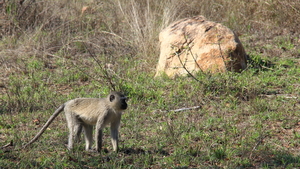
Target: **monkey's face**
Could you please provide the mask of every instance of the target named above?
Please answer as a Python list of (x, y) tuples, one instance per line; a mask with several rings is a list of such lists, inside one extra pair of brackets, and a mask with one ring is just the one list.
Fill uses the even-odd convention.
[(114, 92), (110, 94), (109, 99), (111, 103), (112, 103), (114, 108), (119, 110), (123, 110), (127, 109), (127, 102), (126, 104), (127, 97), (122, 94), (118, 92)]
[(123, 110), (127, 109), (127, 105), (128, 106), (126, 102), (127, 99), (128, 98), (124, 96), (120, 98), (120, 105), (121, 103), (120, 108)]

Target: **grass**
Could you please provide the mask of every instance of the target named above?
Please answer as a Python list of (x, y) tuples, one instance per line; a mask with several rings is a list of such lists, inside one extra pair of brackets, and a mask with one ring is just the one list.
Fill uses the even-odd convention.
[[(300, 167), (300, 138), (299, 103), (300, 87), (299, 83), (300, 71), (299, 25), (299, 2), (281, 1), (277, 0), (260, 2), (256, 1), (250, 2), (241, 0), (229, 1), (176, 1), (123, 1), (115, 0), (100, 2), (87, 0), (77, 1), (25, 1), (22, 5), (16, 0), (7, 2), (0, 8), (2, 25), (0, 31), (0, 64), (1, 68), (0, 79), (0, 146), (13, 142), (13, 146), (0, 149), (0, 168), (296, 168)], [(248, 68), (241, 73), (205, 74), (199, 72), (195, 76), (201, 83), (188, 76), (171, 79), (165, 76), (154, 79), (155, 69), (159, 54), (158, 33), (174, 20), (199, 14), (222, 23), (240, 34), (240, 38), (250, 58)], [(123, 114), (120, 135), (120, 152), (114, 154), (110, 141), (109, 130), (105, 129), (103, 150), (101, 154), (84, 152), (84, 141), (76, 144), (74, 152), (67, 151), (66, 146), (68, 132), (63, 114), (58, 116), (41, 138), (28, 149), (15, 151), (34, 136), (58, 106), (68, 100), (79, 97), (104, 97), (113, 88), (125, 92), (129, 97), (129, 109)], [(173, 111), (177, 108), (200, 106), (202, 108), (177, 112)], [(88, 6), (87, 10), (82, 13), (82, 6)]]

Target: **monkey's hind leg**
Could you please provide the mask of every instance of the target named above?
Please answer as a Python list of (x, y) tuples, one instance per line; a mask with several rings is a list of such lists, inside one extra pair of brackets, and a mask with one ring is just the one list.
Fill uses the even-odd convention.
[(68, 145), (68, 149), (71, 150), (72, 150), (74, 146), (74, 142), (78, 142), (80, 137), (80, 135), (82, 131), (82, 124), (81, 122), (74, 114), (70, 113), (66, 113), (66, 117), (69, 130)]

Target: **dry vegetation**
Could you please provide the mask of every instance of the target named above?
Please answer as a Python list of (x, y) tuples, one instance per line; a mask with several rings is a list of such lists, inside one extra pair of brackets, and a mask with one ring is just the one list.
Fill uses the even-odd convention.
[[(12, 141), (13, 145), (0, 150), (0, 168), (159, 168), (287, 168), (300, 167), (300, 123), (299, 119), (300, 71), (300, 1), (290, 0), (162, 0), (50, 0), (0, 0), (0, 147)], [(252, 59), (247, 70), (240, 74), (230, 73), (219, 75), (199, 74), (196, 78), (204, 83), (195, 82), (190, 76), (173, 79), (164, 78), (153, 79), (159, 54), (158, 34), (165, 27), (175, 20), (196, 15), (203, 15), (208, 19), (224, 24), (239, 34), (246, 51)], [(123, 91), (131, 98), (129, 112), (124, 114), (121, 132), (122, 144), (121, 153), (115, 154), (110, 152), (110, 147), (102, 155), (82, 152), (84, 143), (79, 145), (77, 151), (73, 153), (66, 150), (63, 144), (67, 137), (67, 131), (62, 114), (31, 150), (9, 151), (18, 148), (33, 136), (59, 104), (74, 97), (97, 97), (105, 95), (114, 88)], [(202, 109), (179, 112), (168, 111), (183, 107), (189, 107), (202, 105)], [(111, 146), (108, 139), (103, 146)]]

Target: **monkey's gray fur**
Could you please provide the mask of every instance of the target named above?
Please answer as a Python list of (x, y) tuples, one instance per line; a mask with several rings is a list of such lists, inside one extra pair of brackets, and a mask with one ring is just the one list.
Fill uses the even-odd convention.
[(111, 133), (111, 138), (114, 151), (118, 151), (118, 135), (120, 123), (122, 112), (127, 108), (126, 97), (122, 93), (118, 92), (112, 92), (105, 98), (79, 98), (72, 100), (68, 101), (59, 107), (48, 120), (42, 128), (32, 140), (22, 147), (25, 148), (37, 140), (43, 133), (52, 122), (56, 118), (60, 112), (64, 111), (66, 116), (67, 123), (69, 130), (68, 149), (72, 150), (74, 141), (78, 140), (81, 133), (82, 128), (84, 129), (86, 146), (85, 148), (87, 151), (91, 149), (93, 138), (92, 139), (93, 126), (95, 126), (95, 133), (96, 151), (100, 152), (102, 145), (102, 136), (103, 138), (102, 130), (106, 125), (110, 123)]

